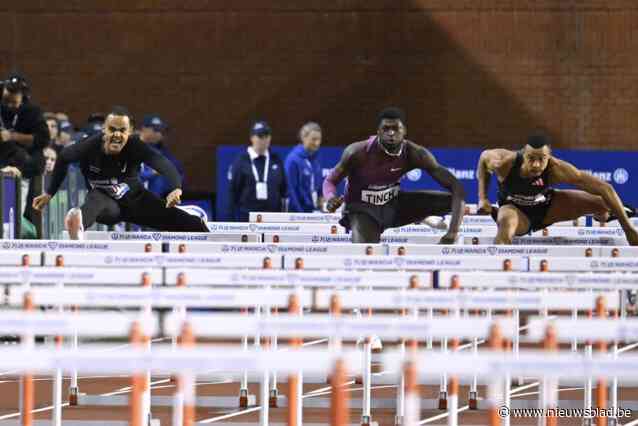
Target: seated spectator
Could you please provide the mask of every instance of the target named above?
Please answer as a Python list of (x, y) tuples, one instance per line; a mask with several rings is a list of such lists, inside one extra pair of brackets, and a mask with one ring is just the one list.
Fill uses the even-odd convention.
[(51, 146), (55, 143), (59, 136), (59, 124), (57, 119), (53, 113), (47, 112), (43, 114), (43, 116), (47, 125), (49, 133), (49, 141), (47, 142), (47, 146)]
[[(32, 206), (33, 200), (37, 194), (35, 193), (36, 179), (30, 179), (28, 186), (28, 191), (25, 204), (21, 232), (21, 238), (38, 238), (34, 224), (37, 218), (36, 213)], [(43, 149), (44, 167), (44, 174), (45, 179), (51, 176), (54, 169), (58, 154), (52, 146), (48, 146)], [(44, 184), (42, 190), (45, 187)]]
[(299, 132), (300, 143), (288, 155), (285, 162), (285, 169), (289, 198), (289, 211), (310, 213), (320, 208), (323, 203), (320, 198), (322, 183), (322, 170), (318, 153), (322, 137), (321, 128), (317, 123), (309, 122), (302, 126)]
[(229, 215), (231, 220), (248, 221), (250, 211), (278, 212), (285, 211), (287, 191), (285, 175), (283, 164), (280, 158), (269, 150), (272, 132), (270, 127), (265, 121), (258, 121), (251, 126), (250, 135), (251, 146), (238, 156), (233, 163), (229, 172)]
[[(165, 138), (168, 128), (167, 124), (157, 115), (148, 115), (144, 117), (139, 136), (142, 141), (157, 151), (172, 163), (178, 171), (183, 183), (184, 175), (184, 170), (181, 164), (170, 152), (165, 144)], [(143, 163), (140, 178), (146, 186), (148, 190), (160, 197), (165, 197), (170, 191), (170, 186), (166, 178), (158, 173)]]
[(29, 83), (22, 76), (14, 74), (0, 85), (2, 95), (0, 105), (0, 171), (8, 167), (13, 170), (17, 169), (27, 177), (41, 173), (44, 166), (43, 159), (41, 155), (42, 150), (49, 140), (49, 132), (40, 108), (30, 101)]

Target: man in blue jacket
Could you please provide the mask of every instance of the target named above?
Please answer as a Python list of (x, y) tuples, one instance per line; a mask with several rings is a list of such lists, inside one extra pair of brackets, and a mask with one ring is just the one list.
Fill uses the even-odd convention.
[(320, 208), (322, 204), (321, 191), (323, 179), (320, 158), (318, 152), (321, 144), (322, 134), (320, 126), (313, 122), (308, 122), (300, 129), (299, 136), (301, 143), (290, 152), (285, 161), (285, 168), (289, 191), (289, 211), (310, 213)]
[[(184, 177), (184, 170), (181, 164), (169, 151), (164, 142), (164, 136), (168, 128), (167, 124), (157, 115), (146, 115), (143, 120), (142, 127), (140, 133), (140, 139), (158, 152), (167, 159), (174, 165), (183, 181)], [(158, 173), (143, 163), (140, 176), (143, 183), (147, 184), (147, 189), (161, 198), (166, 196), (170, 191), (170, 185), (166, 178)]]
[(251, 126), (250, 135), (251, 145), (235, 159), (228, 174), (229, 184), (229, 216), (231, 220), (248, 221), (250, 211), (275, 212), (285, 211), (286, 205), (287, 189), (283, 162), (278, 156), (270, 151), (271, 135), (271, 127), (265, 121), (258, 121)]

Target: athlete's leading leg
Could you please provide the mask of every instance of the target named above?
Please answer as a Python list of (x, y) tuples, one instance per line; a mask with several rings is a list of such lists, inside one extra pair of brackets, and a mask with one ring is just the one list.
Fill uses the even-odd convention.
[(174, 207), (170, 208), (165, 208), (166, 202), (149, 191), (144, 190), (139, 193), (126, 198), (121, 205), (123, 209), (122, 219), (128, 222), (134, 223), (141, 226), (145, 226), (162, 231), (175, 232), (209, 232), (207, 226), (199, 217), (189, 214), (182, 210)]
[(543, 224), (548, 226), (554, 223), (573, 220), (585, 215), (594, 215), (603, 220), (606, 220), (609, 214), (609, 208), (604, 201), (602, 197), (578, 190), (555, 190), (552, 199), (551, 204), (544, 219)]
[(380, 242), (380, 237), (383, 230), (374, 218), (364, 213), (350, 213), (348, 219), (349, 219), (353, 243), (367, 243), (372, 244)]
[(526, 215), (513, 205), (507, 204), (498, 208), (497, 223), (497, 235), (495, 239), (495, 244), (511, 244), (514, 236), (518, 235), (522, 235), (529, 231), (530, 227), (530, 222)]
[(71, 239), (82, 239), (83, 231), (93, 225), (96, 221), (107, 224), (114, 224), (119, 221), (120, 209), (117, 202), (99, 190), (93, 189), (88, 193), (84, 203), (80, 208), (74, 208), (70, 209), (65, 218), (65, 226), (69, 233)]

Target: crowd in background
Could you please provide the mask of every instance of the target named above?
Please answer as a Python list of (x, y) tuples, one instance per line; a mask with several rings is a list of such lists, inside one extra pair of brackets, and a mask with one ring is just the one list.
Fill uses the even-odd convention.
[[(230, 201), (226, 215), (232, 220), (247, 221), (249, 211), (276, 211), (311, 212), (322, 208), (321, 186), (323, 178), (318, 154), (321, 143), (322, 131), (318, 123), (310, 122), (304, 124), (299, 131), (299, 143), (284, 160), (270, 151), (272, 130), (266, 121), (257, 121), (249, 129), (249, 147), (233, 163), (229, 172)], [(90, 113), (85, 123), (75, 126), (65, 112), (43, 112), (32, 97), (30, 85), (26, 78), (18, 74), (12, 74), (6, 80), (0, 81), (1, 94), (0, 111), (0, 173), (22, 179), (25, 191), (24, 210), (26, 219), (31, 220), (34, 213), (31, 204), (35, 191), (33, 183), (36, 176), (46, 176), (52, 173), (58, 155), (66, 147), (102, 131), (105, 115), (101, 113)], [(184, 168), (170, 152), (165, 142), (169, 128), (166, 122), (158, 115), (145, 115), (136, 131), (142, 141), (150, 145), (170, 161), (184, 180)], [(142, 165), (140, 178), (149, 190), (162, 198), (170, 191), (167, 180), (152, 169)]]

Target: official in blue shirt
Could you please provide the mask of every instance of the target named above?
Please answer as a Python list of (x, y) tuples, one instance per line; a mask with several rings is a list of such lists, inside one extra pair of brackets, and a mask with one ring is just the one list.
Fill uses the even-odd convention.
[(322, 204), (321, 196), (323, 177), (319, 154), (318, 152), (321, 144), (322, 134), (321, 128), (317, 123), (309, 122), (302, 126), (299, 132), (300, 143), (288, 155), (285, 162), (285, 168), (289, 191), (289, 211), (310, 213), (319, 209)]
[[(169, 151), (164, 142), (164, 136), (168, 129), (168, 125), (157, 115), (146, 115), (143, 120), (140, 135), (140, 139), (161, 154), (173, 164), (177, 170), (183, 182), (184, 178), (184, 170), (181, 164)], [(171, 190), (169, 183), (165, 177), (159, 174), (151, 168), (143, 164), (141, 169), (140, 178), (149, 191), (155, 194), (159, 197), (165, 197)]]
[(231, 166), (228, 176), (230, 182), (229, 189), (229, 216), (231, 220), (248, 221), (250, 211), (277, 212), (286, 211), (287, 188), (283, 162), (277, 155), (269, 151), (272, 131), (269, 125), (263, 121), (258, 121), (251, 126), (250, 135), (251, 146), (238, 156)]

